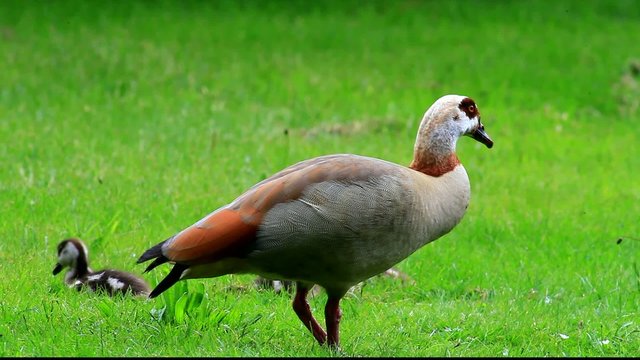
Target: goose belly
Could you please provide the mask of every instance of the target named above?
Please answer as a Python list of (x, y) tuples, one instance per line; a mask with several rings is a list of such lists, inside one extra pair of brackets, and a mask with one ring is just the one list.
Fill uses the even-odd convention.
[(443, 185), (432, 182), (433, 178), (409, 170), (399, 174), (384, 176), (357, 183), (325, 182), (310, 187), (299, 199), (277, 205), (267, 213), (259, 229), (255, 250), (250, 253), (250, 261), (259, 273), (272, 277), (307, 281), (324, 285), (350, 286), (386, 270), (404, 259), (424, 245), (450, 231), (460, 221), (468, 202), (468, 195), (458, 194), (458, 185), (453, 188), (454, 195), (449, 196), (452, 190)]

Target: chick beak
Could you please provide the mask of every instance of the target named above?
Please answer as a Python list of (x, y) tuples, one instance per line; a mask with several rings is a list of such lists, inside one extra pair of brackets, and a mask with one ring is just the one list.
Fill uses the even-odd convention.
[(53, 270), (53, 275), (56, 275), (62, 270), (63, 266), (59, 263), (58, 262)]
[(486, 132), (485, 132), (483, 124), (482, 124), (479, 119), (478, 124), (478, 126), (473, 132), (468, 135), (472, 137), (472, 138), (484, 144), (489, 148), (492, 148), (493, 144), (493, 142)]

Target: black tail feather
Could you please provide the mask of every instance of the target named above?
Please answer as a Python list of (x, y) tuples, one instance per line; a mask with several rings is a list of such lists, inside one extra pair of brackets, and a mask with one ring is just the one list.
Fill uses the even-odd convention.
[(154, 298), (156, 297), (173, 285), (178, 281), (179, 281), (182, 274), (189, 266), (182, 264), (175, 264), (170, 272), (153, 290), (148, 297), (150, 298)]
[(138, 264), (155, 258), (162, 257), (162, 247), (167, 241), (171, 239), (170, 237), (169, 239), (168, 239), (157, 244), (144, 252), (137, 261)]
[(169, 261), (169, 259), (162, 255), (158, 256), (153, 262), (149, 264), (145, 270), (144, 269), (143, 273), (146, 273), (150, 271), (159, 265), (160, 265)]

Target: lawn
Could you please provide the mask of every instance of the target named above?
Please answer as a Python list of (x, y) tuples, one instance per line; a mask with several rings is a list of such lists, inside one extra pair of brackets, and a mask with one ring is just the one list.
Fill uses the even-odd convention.
[[(6, 1), (0, 2), (0, 288), (0, 356), (636, 356), (640, 355), (640, 45), (640, 2), (636, 1), (246, 1)], [(52, 276), (58, 242), (67, 237), (81, 237), (87, 244), (93, 269), (111, 267), (140, 274), (145, 267), (134, 263), (143, 251), (232, 200), (255, 183), (297, 161), (329, 153), (356, 153), (409, 165), (419, 120), (434, 100), (447, 93), (471, 96), (478, 104), (487, 131), (496, 144), (491, 150), (467, 137), (459, 140), (457, 152), (471, 180), (472, 200), (463, 221), (450, 233), (420, 250), (396, 266), (413, 280), (407, 282), (375, 276), (342, 300), (341, 352), (320, 347), (291, 310), (291, 295), (253, 288), (251, 274), (181, 282), (156, 299), (111, 298), (73, 291), (63, 284), (62, 276)], [(309, 300), (320, 323), (326, 296), (322, 293)], [(144, 277), (154, 286), (170, 269), (164, 265)]]

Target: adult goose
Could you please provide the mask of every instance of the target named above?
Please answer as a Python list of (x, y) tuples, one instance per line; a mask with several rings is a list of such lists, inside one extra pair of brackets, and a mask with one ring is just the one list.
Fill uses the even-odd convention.
[[(296, 293), (293, 300), (293, 310), (319, 343), (339, 347), (340, 300), (352, 286), (392, 267), (426, 244), (448, 233), (462, 219), (470, 200), (470, 183), (466, 172), (455, 153), (458, 138), (466, 134), (490, 148), (494, 145), (484, 129), (476, 103), (469, 96), (447, 95), (440, 98), (426, 111), (418, 130), (412, 161), (408, 167), (376, 158), (347, 154), (321, 156), (297, 163), (256, 184), (230, 203), (219, 208), (187, 228), (152, 247), (142, 254), (137, 263), (154, 259), (145, 272), (167, 262), (174, 264), (170, 272), (150, 294), (150, 298), (156, 297), (179, 280), (222, 276), (226, 274), (251, 273), (272, 279), (296, 281)], [(306, 297), (314, 283), (324, 288), (328, 296), (325, 308), (326, 332), (312, 315)]]

